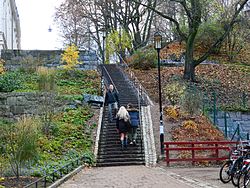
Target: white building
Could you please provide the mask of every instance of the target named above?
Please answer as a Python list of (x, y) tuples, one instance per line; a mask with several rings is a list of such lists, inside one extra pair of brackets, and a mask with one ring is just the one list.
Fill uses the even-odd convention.
[(2, 49), (20, 49), (21, 47), (21, 33), (19, 17), (16, 5), (15, 0), (0, 0), (0, 54)]
[(249, 0), (244, 8), (245, 15), (249, 18), (250, 18), (250, 2)]

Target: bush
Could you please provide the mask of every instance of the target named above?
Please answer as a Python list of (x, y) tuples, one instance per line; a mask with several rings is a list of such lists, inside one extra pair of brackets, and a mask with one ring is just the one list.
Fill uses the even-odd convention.
[(4, 60), (0, 59), (0, 75), (4, 73), (5, 72), (4, 67)]
[(27, 73), (35, 73), (38, 66), (40, 66), (45, 63), (41, 60), (41, 59), (33, 57), (34, 56), (28, 55), (29, 56), (22, 57), (19, 61), (21, 65), (22, 66), (18, 69), (22, 72)]
[(72, 70), (76, 65), (80, 63), (78, 60), (79, 58), (79, 52), (78, 47), (73, 44), (67, 47), (62, 55), (61, 59), (64, 64), (65, 61), (66, 65), (63, 66), (63, 67), (68, 70)]
[(184, 127), (184, 129), (198, 131), (198, 127), (197, 123), (192, 120), (186, 120), (188, 121), (184, 121), (182, 124), (182, 127)]
[(177, 120), (179, 118), (180, 114), (179, 107), (175, 106), (169, 106), (164, 109), (164, 110), (167, 116), (172, 120)]
[(134, 54), (130, 59), (130, 66), (131, 66), (136, 69), (148, 70), (152, 68), (155, 68), (157, 63), (157, 54), (155, 50), (151, 48), (147, 49), (141, 50), (137, 50)]
[(55, 74), (55, 70), (46, 68), (47, 67), (39, 67), (37, 71), (39, 76), (38, 83), (38, 87), (40, 91), (54, 91), (56, 84), (55, 77), (56, 79)]
[(20, 78), (20, 73), (16, 72), (7, 72), (7, 73), (0, 75), (0, 92), (11, 92), (20, 88), (21, 88), (21, 84), (22, 82)]
[(182, 96), (183, 96), (185, 88), (185, 86), (180, 84), (181, 83), (175, 82), (171, 84), (170, 84), (163, 89), (163, 91), (166, 97), (173, 106), (179, 103)]
[(194, 89), (188, 88), (187, 88), (184, 93), (184, 94), (181, 99), (181, 105), (184, 111), (185, 111), (191, 115), (194, 115), (201, 112), (202, 102), (202, 97), (201, 93)]
[(26, 162), (33, 160), (37, 155), (37, 144), (40, 127), (40, 123), (37, 119), (24, 117), (15, 124), (10, 127), (6, 127), (3, 132), (4, 137), (5, 135), (6, 143), (6, 154), (9, 161), (12, 167), (13, 172), (16, 176), (18, 179), (21, 173), (21, 168), (25, 163)]

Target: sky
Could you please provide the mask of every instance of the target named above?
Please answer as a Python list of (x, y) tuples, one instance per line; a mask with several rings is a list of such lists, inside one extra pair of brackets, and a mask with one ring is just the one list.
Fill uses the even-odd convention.
[[(54, 20), (55, 7), (56, 7), (64, 0), (15, 0), (17, 7), (19, 15), (21, 28), (21, 49), (26, 50), (43, 50), (62, 49), (62, 43), (60, 38), (58, 29), (55, 24), (53, 20)], [(48, 30), (50, 27), (52, 30), (50, 33)]]

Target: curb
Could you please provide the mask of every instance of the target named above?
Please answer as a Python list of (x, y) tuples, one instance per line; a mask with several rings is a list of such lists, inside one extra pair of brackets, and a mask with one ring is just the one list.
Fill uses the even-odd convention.
[(98, 125), (96, 137), (94, 151), (94, 156), (96, 160), (97, 158), (98, 151), (99, 145), (100, 134), (101, 130), (102, 124), (103, 115), (104, 107), (101, 107), (100, 109), (99, 116)]
[(75, 175), (81, 171), (84, 167), (82, 164), (81, 166), (80, 166), (70, 173), (66, 175), (60, 179), (58, 180), (54, 183), (47, 188), (56, 188), (62, 184)]

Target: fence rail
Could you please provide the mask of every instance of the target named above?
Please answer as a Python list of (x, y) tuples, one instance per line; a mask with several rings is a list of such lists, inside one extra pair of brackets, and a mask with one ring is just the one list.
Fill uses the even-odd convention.
[[(222, 150), (226, 151), (230, 151), (231, 149), (233, 144), (237, 144), (240, 142), (234, 141), (201, 141), (197, 142), (191, 141), (189, 142), (164, 142), (165, 147), (164, 149), (166, 153), (166, 158), (165, 160), (168, 167), (170, 164), (170, 162), (191, 161), (193, 166), (195, 162), (206, 161), (220, 161), (228, 159), (228, 154), (226, 157), (225, 155), (221, 156), (219, 151)], [(171, 158), (171, 154), (169, 153), (172, 151), (190, 151), (191, 153), (191, 158)], [(195, 151), (214, 151), (213, 155), (210, 157), (201, 157), (196, 154)]]
[(75, 160), (68, 163), (64, 166), (59, 169), (54, 170), (53, 172), (42, 177), (24, 187), (25, 188), (45, 188), (52, 184), (53, 183), (60, 178), (61, 178), (67, 174), (72, 171), (81, 164), (85, 162), (87, 162), (91, 161), (91, 158), (89, 157), (83, 156)]

